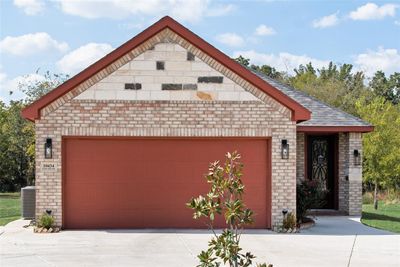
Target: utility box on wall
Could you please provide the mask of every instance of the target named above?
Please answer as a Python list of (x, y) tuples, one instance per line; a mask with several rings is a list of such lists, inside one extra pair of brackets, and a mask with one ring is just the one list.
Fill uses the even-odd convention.
[(36, 196), (35, 190), (35, 186), (29, 186), (22, 188), (21, 191), (22, 218), (27, 219), (33, 219), (35, 218)]

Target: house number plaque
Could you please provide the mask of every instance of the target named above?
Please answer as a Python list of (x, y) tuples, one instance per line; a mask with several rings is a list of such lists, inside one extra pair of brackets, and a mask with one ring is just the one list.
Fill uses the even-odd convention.
[(51, 171), (56, 169), (56, 164), (54, 163), (42, 163), (42, 168), (43, 170), (47, 170)]

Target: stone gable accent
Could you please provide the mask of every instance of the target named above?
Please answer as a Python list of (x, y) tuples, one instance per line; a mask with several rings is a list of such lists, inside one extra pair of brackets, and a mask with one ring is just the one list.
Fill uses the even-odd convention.
[[(144, 64), (135, 63), (136, 61), (140, 62), (145, 53), (157, 52), (156, 48), (165, 52), (173, 52), (167, 50), (176, 49), (180, 49), (185, 55), (184, 59), (186, 60), (186, 51), (192, 53), (196, 59), (192, 64), (197, 64), (201, 66), (199, 71), (202, 71), (201, 68), (210, 68), (213, 73), (217, 72), (217, 76), (222, 74), (227, 79), (223, 79), (235, 84), (235, 90), (239, 90), (243, 89), (242, 97), (233, 100), (254, 100), (254, 98), (244, 93), (248, 92), (258, 99), (271, 106), (286, 116), (291, 116), (291, 111), (263, 92), (206, 54), (178, 35), (174, 32), (167, 28), (149, 39), (125, 55), (72, 90), (41, 110), (41, 117), (56, 109), (68, 101), (77, 96), (109, 76), (118, 70), (121, 71), (128, 66), (134, 68), (147, 69), (146, 71), (153, 71), (159, 74), (160, 70), (155, 69), (155, 62), (150, 61)], [(133, 97), (137, 100), (151, 100), (151, 93), (145, 94)], [(128, 92), (133, 94), (121, 93), (120, 97), (115, 97), (115, 99), (124, 99), (139, 92)], [(195, 100), (197, 95), (194, 91), (191, 96), (185, 96), (183, 100)], [(104, 93), (102, 98), (114, 98), (114, 93)], [(159, 100), (162, 98), (166, 98), (166, 95), (156, 94), (155, 98), (159, 98), (154, 100)], [(215, 94), (204, 92), (210, 95), (213, 100), (215, 100)], [(170, 100), (178, 100), (183, 98), (178, 98), (174, 96)], [(232, 100), (228, 98), (219, 100)], [(209, 73), (208, 76), (216, 76)], [(170, 99), (162, 99), (160, 100), (168, 100)], [(204, 102), (204, 99), (199, 100)], [(202, 62), (206, 64), (199, 64)]]
[[(196, 100), (203, 101), (204, 99), (198, 97), (198, 92), (208, 94), (212, 100), (235, 101), (260, 101), (258, 98), (195, 56), (192, 60), (187, 60), (187, 50), (176, 43), (159, 43), (154, 45), (153, 49), (144, 52), (110, 74), (75, 97), (75, 99), (110, 100)], [(126, 91), (123, 84), (136, 84), (140, 84), (140, 91)]]

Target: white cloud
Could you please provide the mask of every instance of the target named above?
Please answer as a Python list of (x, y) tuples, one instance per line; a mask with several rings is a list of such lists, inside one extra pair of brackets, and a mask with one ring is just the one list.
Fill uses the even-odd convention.
[(365, 72), (367, 76), (372, 76), (376, 71), (381, 70), (389, 74), (400, 70), (400, 52), (396, 49), (384, 49), (383, 47), (379, 47), (377, 51), (370, 50), (365, 53), (358, 54), (355, 58), (355, 63), (357, 68)]
[(337, 25), (339, 22), (338, 16), (338, 12), (332, 14), (331, 15), (325, 16), (316, 20), (314, 20), (312, 24), (314, 28), (322, 28), (331, 27)]
[(234, 10), (235, 10), (236, 6), (232, 4), (229, 4), (225, 5), (221, 5), (209, 8), (206, 14), (205, 15), (209, 17), (213, 17), (222, 16), (226, 15), (230, 13)]
[(277, 32), (271, 27), (269, 27), (263, 24), (259, 25), (256, 29), (255, 34), (261, 36), (273, 35)]
[[(3, 101), (7, 103), (11, 100), (19, 100), (23, 98), (25, 96), (23, 92), (19, 88), (21, 84), (33, 84), (37, 82), (37, 81), (41, 81), (45, 80), (45, 77), (39, 74), (34, 73), (25, 75), (18, 76), (12, 79), (7, 79), (7, 75), (5, 73), (1, 72), (1, 67), (0, 70), (0, 99)], [(12, 94), (9, 93), (12, 92)]]
[(6, 80), (7, 76), (7, 74), (3, 72), (2, 67), (0, 64), (0, 85)]
[(144, 28), (144, 25), (141, 23), (120, 23), (122, 24), (118, 24), (118, 27), (125, 30), (130, 30), (134, 29), (139, 30)]
[(168, 14), (177, 19), (183, 21), (195, 22), (198, 21), (205, 16), (220, 16), (225, 15), (233, 10), (234, 6), (231, 4), (212, 5), (212, 0), (137, 0), (133, 1), (113, 0), (94, 0), (90, 1), (68, 0), (58, 0), (62, 11), (67, 14), (78, 16), (91, 19), (102, 18), (123, 19), (133, 15), (158, 16)]
[(216, 36), (217, 41), (224, 44), (228, 46), (235, 47), (239, 47), (243, 45), (244, 45), (245, 42), (243, 38), (237, 34), (233, 33), (225, 33)]
[(371, 20), (382, 19), (388, 16), (392, 16), (391, 17), (395, 16), (396, 10), (399, 6), (394, 4), (385, 4), (381, 6), (379, 6), (374, 3), (368, 3), (364, 5), (359, 7), (354, 11), (350, 12), (349, 17), (354, 20)]
[(84, 69), (105, 55), (113, 50), (112, 46), (110, 44), (102, 43), (89, 43), (76, 49), (67, 54), (56, 63), (57, 66), (60, 71), (67, 74), (74, 74)]
[(44, 12), (43, 11), (45, 7), (45, 3), (41, 0), (14, 0), (13, 4), (19, 8), (23, 9), (24, 12), (28, 15), (36, 15), (42, 12)]
[(296, 55), (285, 52), (282, 52), (278, 54), (269, 54), (259, 53), (253, 50), (249, 50), (245, 51), (238, 51), (234, 52), (233, 57), (235, 58), (241, 55), (246, 58), (249, 58), (251, 63), (258, 65), (266, 64), (276, 68), (277, 70), (281, 71), (285, 71), (293, 75), (293, 69), (297, 68), (301, 64), (305, 65), (312, 61), (313, 67), (320, 68), (329, 64), (329, 61), (321, 60), (304, 55)]
[(4, 39), (0, 41), (0, 48), (1, 52), (9, 53), (14, 55), (21, 56), (29, 55), (34, 54), (41, 52), (47, 52), (56, 50), (62, 52), (66, 52), (69, 48), (68, 44), (64, 42), (60, 42), (52, 38), (48, 33), (42, 32), (32, 33), (14, 37), (10, 36), (5, 37)]

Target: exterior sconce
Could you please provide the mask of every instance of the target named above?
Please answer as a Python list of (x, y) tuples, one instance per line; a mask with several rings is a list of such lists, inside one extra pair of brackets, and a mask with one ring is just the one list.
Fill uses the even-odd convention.
[(355, 149), (353, 153), (354, 157), (354, 165), (360, 165), (361, 163), (361, 152), (360, 154), (359, 150)]
[(45, 159), (51, 159), (52, 157), (52, 139), (47, 137), (46, 142), (44, 146), (44, 153)]
[(289, 145), (286, 139), (283, 139), (281, 145), (281, 155), (282, 159), (289, 159)]

